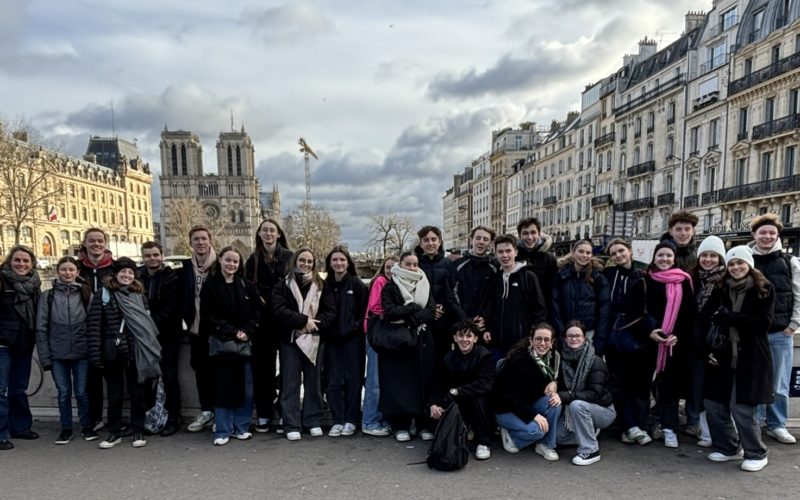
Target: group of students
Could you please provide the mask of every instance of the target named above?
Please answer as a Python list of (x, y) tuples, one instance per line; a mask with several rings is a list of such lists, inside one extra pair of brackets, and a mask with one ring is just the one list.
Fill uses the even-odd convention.
[[(45, 370), (51, 370), (57, 388), (62, 431), (55, 443), (66, 444), (73, 438), (71, 398), (75, 394), (83, 439), (95, 440), (104, 424), (108, 434), (99, 447), (112, 448), (130, 431), (133, 447), (146, 446), (145, 412), (152, 404), (156, 379), (163, 383), (168, 417), (160, 433), (166, 437), (178, 431), (182, 419), (177, 355), (187, 333), (201, 412), (186, 429), (194, 433), (213, 426), (214, 445), (251, 437), (251, 419), (256, 409), (256, 433), (275, 428), (291, 441), (322, 434), (323, 400), (332, 414), (331, 437), (354, 435), (359, 425), (364, 434), (410, 440), (414, 430), (423, 440), (432, 440), (436, 422), (454, 401), (473, 433), (476, 459), (490, 458), (493, 433), (499, 426), (503, 448), (512, 454), (529, 445), (546, 460), (558, 460), (557, 446), (578, 445), (573, 464), (586, 466), (600, 460), (597, 433), (617, 421), (625, 443), (651, 443), (648, 422), (653, 413), (659, 425), (653, 427), (668, 448), (678, 447), (679, 400), (686, 400), (686, 432), (699, 437), (698, 446), (714, 446), (713, 461), (743, 460), (743, 470), (759, 470), (767, 464), (767, 450), (761, 438), (762, 421), (768, 435), (785, 444), (795, 440), (786, 429), (792, 333), (800, 326), (800, 263), (781, 249), (779, 218), (769, 213), (752, 220), (754, 243), (726, 251), (723, 241), (710, 235), (697, 247), (693, 232), (698, 218), (684, 210), (674, 214), (645, 271), (634, 267), (630, 243), (617, 238), (606, 247), (607, 267), (594, 255), (591, 241), (578, 240), (561, 266), (549, 250), (552, 243), (535, 218), (520, 221), (517, 238), (479, 226), (470, 233), (470, 251), (455, 262), (445, 255), (440, 229), (423, 226), (416, 250), (386, 259), (368, 286), (361, 282), (347, 248), (337, 245), (324, 258), (325, 279), (318, 273), (318, 257), (308, 247), (290, 251), (279, 223), (269, 218), (258, 225), (254, 253), (246, 260), (234, 246), (215, 251), (211, 231), (198, 225), (188, 234), (192, 255), (177, 271), (165, 266), (161, 246), (151, 241), (142, 246), (143, 267), (124, 257), (114, 261), (102, 229), (87, 229), (79, 256), (60, 259), (52, 288), (42, 294), (33, 251), (20, 245), (12, 248), (0, 272), (0, 449), (13, 449), (10, 439), (36, 439), (25, 394), (34, 347)], [(418, 338), (410, 349), (375, 351), (364, 336), (377, 320), (408, 326)], [(130, 398), (130, 421), (123, 424), (122, 401), (125, 386)], [(103, 423), (103, 379), (107, 388), (108, 419)]]

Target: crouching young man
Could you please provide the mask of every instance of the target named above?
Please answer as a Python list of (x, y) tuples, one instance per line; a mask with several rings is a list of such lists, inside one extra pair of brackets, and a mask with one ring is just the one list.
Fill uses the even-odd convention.
[(488, 402), (493, 383), (495, 371), (495, 363), (489, 350), (475, 343), (479, 340), (479, 327), (471, 320), (462, 320), (454, 325), (453, 341), (458, 348), (445, 354), (439, 371), (436, 384), (429, 403), (430, 416), (436, 420), (440, 420), (451, 400), (457, 404), (465, 424), (473, 430), (476, 449), (475, 456), (479, 461), (490, 458), (490, 446), (494, 422), (488, 408)]

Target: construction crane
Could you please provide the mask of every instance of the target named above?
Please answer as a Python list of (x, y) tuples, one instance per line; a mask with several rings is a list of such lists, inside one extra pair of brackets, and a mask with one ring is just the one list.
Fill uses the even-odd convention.
[(310, 164), (310, 160), (309, 156), (313, 156), (318, 161), (318, 157), (315, 153), (302, 137), (298, 142), (300, 146), (300, 152), (304, 153), (305, 177), (305, 198), (306, 208), (308, 208), (310, 201), (311, 187)]

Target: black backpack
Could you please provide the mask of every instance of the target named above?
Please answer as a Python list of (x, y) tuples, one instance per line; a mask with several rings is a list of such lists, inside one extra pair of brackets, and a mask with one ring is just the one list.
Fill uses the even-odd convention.
[(467, 445), (467, 431), (457, 405), (454, 401), (447, 408), (437, 426), (426, 463), (431, 468), (442, 471), (454, 471), (466, 466), (469, 456), (469, 451)]

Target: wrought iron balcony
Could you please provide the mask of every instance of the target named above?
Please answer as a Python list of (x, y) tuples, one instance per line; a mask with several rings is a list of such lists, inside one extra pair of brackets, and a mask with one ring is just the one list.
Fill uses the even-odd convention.
[(748, 135), (749, 135), (747, 130), (743, 131), (738, 132), (737, 137), (737, 141), (744, 141), (748, 139)]
[(621, 203), (616, 203), (614, 206), (615, 211), (621, 211), (625, 212), (653, 208), (654, 204), (653, 196), (628, 201)]
[(663, 94), (685, 83), (685, 74), (681, 74), (669, 80), (664, 82), (639, 96), (638, 97), (620, 105), (614, 109), (614, 114), (619, 114), (626, 113)]
[(675, 122), (675, 116), (674, 116), (667, 118), (667, 125), (673, 125)]
[(745, 76), (730, 83), (728, 92), (729, 96), (740, 92), (792, 70), (800, 67), (800, 51), (795, 53), (768, 66)]
[(647, 134), (650, 134), (654, 132), (654, 125), (651, 125), (647, 127)]
[(633, 166), (628, 168), (627, 173), (628, 177), (636, 176), (652, 172), (654, 172), (655, 168), (655, 160), (650, 160)]
[(717, 202), (718, 200), (718, 195), (719, 191), (711, 191), (702, 194), (702, 204), (705, 205), (713, 204)]
[(609, 205), (613, 204), (612, 194), (606, 194), (593, 197), (591, 201), (591, 206), (594, 207)]
[(611, 132), (601, 136), (594, 140), (594, 147), (597, 148), (609, 144), (613, 144), (615, 137), (615, 132)]
[(634, 138), (637, 139), (641, 137), (641, 130), (634, 132)]
[(557, 197), (555, 196), (548, 196), (543, 199), (543, 205), (547, 206), (556, 204), (557, 202)]
[(667, 205), (672, 205), (675, 201), (675, 193), (673, 192), (658, 195), (656, 202), (658, 206)]
[(722, 189), (715, 192), (717, 194), (715, 202), (727, 202), (783, 194), (794, 191), (800, 191), (800, 175), (795, 175), (781, 178), (767, 180), (749, 184)]
[(785, 117), (758, 125), (753, 128), (753, 140), (764, 139), (788, 131), (800, 128), (800, 114), (792, 114)]
[(688, 196), (684, 197), (684, 208), (695, 208), (699, 206), (699, 195), (690, 195), (692, 196)]

